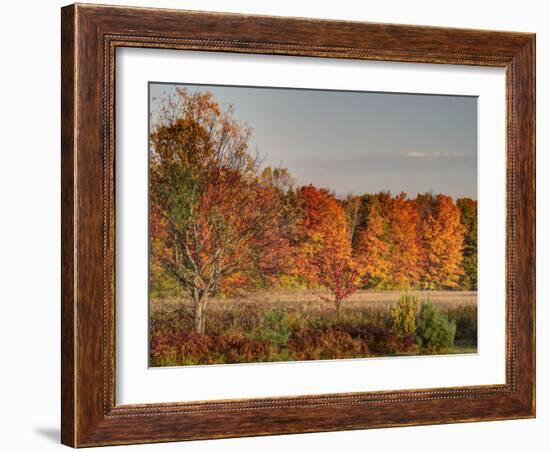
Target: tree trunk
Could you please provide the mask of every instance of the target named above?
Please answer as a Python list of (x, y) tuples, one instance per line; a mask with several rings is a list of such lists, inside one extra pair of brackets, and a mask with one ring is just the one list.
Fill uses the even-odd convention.
[(200, 334), (204, 334), (205, 326), (205, 314), (204, 309), (205, 297), (200, 297), (195, 300), (194, 313), (194, 327), (195, 333)]
[(206, 332), (205, 323), (206, 325), (207, 309), (207, 300), (206, 296), (203, 297), (202, 306), (201, 324), (201, 328), (202, 334), (205, 334)]

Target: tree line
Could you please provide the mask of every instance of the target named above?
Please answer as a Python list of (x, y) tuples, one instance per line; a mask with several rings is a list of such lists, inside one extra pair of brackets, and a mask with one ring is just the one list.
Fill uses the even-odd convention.
[(467, 198), (454, 200), (448, 195), (425, 193), (411, 199), (403, 193), (393, 195), (388, 192), (348, 196), (340, 200), (329, 190), (313, 186), (297, 186), (288, 169), (263, 167), (261, 158), (248, 149), (252, 128), (235, 118), (231, 105), (223, 109), (210, 92), (192, 92), (178, 87), (175, 96), (167, 96), (151, 114), (150, 149), (150, 220), (151, 282), (153, 287), (167, 278), (183, 289), (192, 301), (195, 332), (203, 333), (209, 305), (214, 295), (267, 287), (323, 287), (329, 295), (323, 298), (333, 303), (337, 316), (345, 299), (360, 288), (393, 289), (477, 289), (477, 202)]

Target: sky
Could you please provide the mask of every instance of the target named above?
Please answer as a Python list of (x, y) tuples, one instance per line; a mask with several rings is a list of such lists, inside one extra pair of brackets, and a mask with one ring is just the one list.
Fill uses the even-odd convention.
[(160, 99), (167, 94), (173, 94), (176, 86), (187, 88), (191, 91), (211, 91), (222, 106), (233, 104), (235, 117), (253, 127), (251, 151), (259, 150), (265, 165), (288, 168), (298, 186), (311, 184), (334, 191), (339, 198), (349, 194), (375, 193), (388, 190), (394, 194), (404, 191), (411, 197), (429, 191), (450, 195), (455, 198), (466, 197), (477, 199), (477, 98), (470, 96), (455, 96), (269, 88), (150, 83), (150, 99)]

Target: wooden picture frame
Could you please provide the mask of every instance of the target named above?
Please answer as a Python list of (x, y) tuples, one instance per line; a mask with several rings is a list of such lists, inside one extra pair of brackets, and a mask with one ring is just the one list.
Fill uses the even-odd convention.
[[(62, 443), (76, 447), (358, 429), (412, 425), (527, 418), (535, 417), (535, 34), (365, 23), (75, 4), (62, 8), (62, 370)], [(115, 50), (119, 47), (137, 47), (355, 59), (504, 67), (506, 71), (506, 192), (506, 384), (499, 385), (337, 394), (310, 396), (118, 406), (115, 402), (115, 177), (114, 170), (115, 148)]]

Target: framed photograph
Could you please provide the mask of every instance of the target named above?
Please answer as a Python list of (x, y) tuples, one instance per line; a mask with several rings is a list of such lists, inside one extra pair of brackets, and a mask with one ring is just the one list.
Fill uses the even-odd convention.
[(523, 418), (535, 417), (535, 38), (534, 34), (75, 4), (62, 8), (62, 443), (78, 447)]

